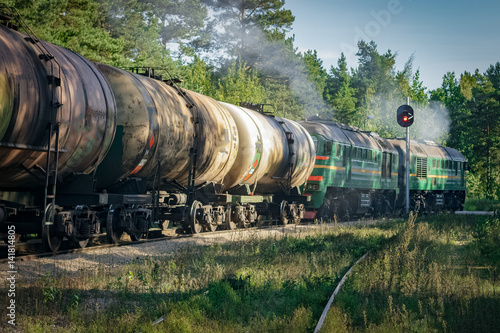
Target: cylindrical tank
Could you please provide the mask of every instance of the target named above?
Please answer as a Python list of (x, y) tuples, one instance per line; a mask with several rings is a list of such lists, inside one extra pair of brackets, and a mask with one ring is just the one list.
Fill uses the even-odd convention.
[(278, 192), (287, 187), (295, 187), (303, 184), (314, 168), (315, 158), (315, 148), (311, 137), (298, 123), (285, 119), (265, 115), (259, 112), (225, 103), (220, 103), (230, 112), (236, 123), (240, 141), (240, 145), (236, 161), (224, 180), (224, 187), (231, 192), (237, 192), (241, 186), (248, 185), (253, 193), (273, 193)]
[(228, 111), (211, 98), (186, 90), (179, 90), (160, 81), (141, 75), (128, 72), (109, 66), (99, 64), (99, 68), (106, 77), (115, 94), (118, 112), (117, 121), (117, 134), (108, 155), (98, 169), (98, 177), (101, 187), (129, 177), (153, 178), (159, 161), (160, 167), (160, 177), (165, 181), (174, 181), (182, 185), (187, 185), (191, 159), (190, 152), (191, 148), (196, 149), (196, 186), (205, 182), (220, 183), (235, 161), (238, 149), (238, 135), (235, 123)]
[[(20, 33), (0, 25), (0, 175), (0, 188), (14, 188), (39, 186), (45, 177), (46, 155), (49, 140), (48, 124), (53, 121), (59, 123), (59, 144), (58, 175), (60, 180), (72, 173), (88, 173), (94, 170), (107, 151), (114, 136), (116, 111), (113, 94), (107, 82), (95, 65), (76, 53), (49, 43), (35, 41)], [(55, 134), (51, 140), (51, 147), (55, 148)], [(53, 102), (62, 103), (60, 107), (53, 106)], [(50, 54), (54, 56), (52, 60)]]

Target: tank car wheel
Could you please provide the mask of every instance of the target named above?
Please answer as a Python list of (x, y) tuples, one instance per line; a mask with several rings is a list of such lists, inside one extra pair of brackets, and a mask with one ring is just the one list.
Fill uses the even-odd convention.
[(197, 234), (201, 232), (203, 228), (198, 218), (198, 209), (202, 209), (202, 203), (196, 200), (192, 204), (190, 212), (190, 230), (192, 234)]
[(258, 215), (256, 220), (255, 225), (257, 228), (262, 227), (264, 224), (264, 220), (262, 215)]
[(231, 218), (231, 206), (227, 207), (225, 217), (226, 218), (225, 225), (227, 230), (232, 230), (236, 229), (236, 224)]
[(71, 237), (73, 238), (71, 240), (76, 249), (77, 248), (85, 248), (89, 243), (90, 238), (82, 239), (78, 237)]
[(106, 227), (106, 234), (108, 243), (114, 244), (118, 244), (123, 233), (123, 229), (119, 227), (120, 223), (120, 215), (121, 207), (119, 206), (115, 207), (111, 206), (107, 216)]
[(280, 209), (280, 221), (282, 225), (287, 225), (289, 221), (289, 217), (287, 212), (289, 208), (288, 202), (284, 200), (284, 201), (281, 202)]
[(212, 232), (216, 231), (217, 227), (217, 225), (213, 223), (209, 223), (205, 226), (204, 230), (208, 232)]
[(85, 238), (79, 237), (73, 234), (74, 235), (71, 235), (70, 239), (75, 248), (82, 249), (80, 248), (84, 248), (89, 245), (90, 238)]
[(131, 241), (135, 242), (141, 240), (143, 237), (144, 239), (144, 233), (143, 233), (136, 231), (130, 231), (129, 234)]
[[(59, 248), (62, 242), (63, 238), (62, 236), (57, 235), (57, 226), (56, 221), (50, 225), (46, 225), (45, 217), (42, 220), (42, 242), (46, 251), (51, 252), (56, 252)], [(53, 211), (55, 220), (57, 219), (57, 214), (60, 209), (57, 205), (54, 208), (52, 204), (49, 204), (46, 208), (44, 216), (51, 215)]]
[(203, 230), (207, 232), (215, 232), (218, 226), (215, 220), (214, 213), (213, 214), (213, 209), (210, 205), (210, 208), (205, 210), (205, 206), (203, 209), (204, 210), (203, 219)]
[[(147, 233), (141, 232), (137, 230), (133, 230), (135, 231), (128, 231), (131, 241), (135, 242), (141, 240), (141, 239), (146, 237)], [(140, 219), (141, 223), (146, 224), (147, 224), (147, 220), (145, 217), (141, 216), (137, 218)]]

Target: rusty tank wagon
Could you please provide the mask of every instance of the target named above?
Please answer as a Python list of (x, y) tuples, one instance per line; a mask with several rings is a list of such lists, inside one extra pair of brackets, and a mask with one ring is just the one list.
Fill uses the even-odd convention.
[(183, 89), (158, 77), (152, 69), (131, 72), (101, 64), (95, 64), (73, 52), (12, 29), (15, 12), (11, 11), (0, 19), (0, 75), (0, 231), (5, 235), (8, 227), (14, 226), (18, 235), (39, 234), (48, 251), (56, 251), (64, 239), (70, 240), (76, 247), (84, 247), (94, 235), (105, 231), (110, 242), (118, 242), (123, 233), (129, 234), (132, 240), (141, 239), (151, 228), (164, 226), (164, 221), (178, 221), (185, 230), (195, 233), (223, 228), (247, 227), (268, 220), (298, 223), (303, 215), (306, 196), (300, 195), (299, 187), (305, 183), (315, 164), (315, 145), (306, 130), (298, 123), (245, 108), (218, 102), (209, 97)]

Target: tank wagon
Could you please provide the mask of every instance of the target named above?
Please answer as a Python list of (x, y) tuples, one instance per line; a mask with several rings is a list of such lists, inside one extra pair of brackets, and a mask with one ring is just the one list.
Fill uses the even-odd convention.
[[(404, 139), (385, 139), (372, 132), (365, 132), (353, 127), (343, 125), (336, 122), (317, 119), (301, 123), (312, 136), (316, 146), (316, 162), (312, 173), (304, 187), (304, 195), (312, 197), (307, 207), (306, 217), (331, 219), (334, 215), (345, 219), (355, 215), (369, 214), (377, 216), (391, 213), (404, 207), (405, 199), (405, 157), (406, 143)], [(465, 201), (466, 185), (466, 161), (462, 154), (454, 149), (443, 147), (434, 142), (426, 141), (411, 141), (410, 176), (410, 206), (413, 211), (434, 212), (441, 210), (461, 210)]]
[[(248, 109), (218, 102), (208, 97), (178, 87), (170, 81), (163, 81), (148, 69), (140, 75), (105, 65), (92, 63), (78, 54), (0, 25), (0, 193), (0, 231), (5, 233), (9, 225), (14, 225), (17, 234), (39, 234), (47, 250), (56, 251), (64, 238), (71, 240), (76, 247), (85, 247), (92, 236), (105, 230), (110, 242), (117, 242), (123, 233), (128, 233), (133, 240), (141, 238), (151, 227), (161, 226), (163, 221), (181, 221), (183, 227), (190, 232), (211, 231), (219, 227), (229, 228), (245, 227), (259, 222), (262, 217), (278, 220), (282, 223), (299, 222), (304, 213), (304, 203), (307, 199), (299, 191), (314, 167), (315, 153), (312, 139), (304, 128), (294, 121), (271, 116)], [(0, 20), (10, 26), (11, 17), (3, 15)]]

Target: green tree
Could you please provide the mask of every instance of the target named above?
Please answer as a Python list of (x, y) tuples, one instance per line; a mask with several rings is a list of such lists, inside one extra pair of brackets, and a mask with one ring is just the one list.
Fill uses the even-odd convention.
[(471, 116), (468, 120), (469, 134), (467, 137), (469, 144), (473, 149), (473, 153), (470, 157), (471, 164), (474, 172), (480, 175), (482, 182), (485, 186), (485, 194), (487, 198), (497, 198), (500, 191), (500, 181), (498, 171), (500, 164), (500, 104), (499, 91), (495, 89), (492, 83), (487, 76), (479, 74), (477, 70), (474, 76), (466, 73), (463, 78), (467, 77), (475, 79), (471, 85), (472, 96), (470, 100), (468, 99), (467, 105), (471, 112)]
[(273, 114), (290, 119), (299, 120), (304, 118), (304, 107), (293, 93), (289, 86), (286, 82), (272, 78), (266, 78), (263, 83), (265, 96), (263, 103), (269, 105), (269, 109)]
[(335, 119), (340, 122), (346, 124), (350, 124), (361, 123), (356, 111), (355, 103), (356, 105), (355, 91), (350, 85), (350, 80), (346, 80), (343, 84), (339, 91), (333, 98), (331, 102), (334, 108)]
[(380, 135), (392, 137), (397, 136), (401, 131), (394, 122), (393, 110), (396, 110), (398, 104), (401, 104), (402, 94), (397, 88), (395, 65), (395, 59), (396, 55), (389, 50), (383, 54), (378, 53), (376, 42), (367, 43), (361, 40), (358, 44), (358, 68), (353, 71), (351, 85), (355, 90), (356, 106), (355, 123), (351, 124), (359, 127), (363, 127), (366, 119), (369, 115), (373, 115), (374, 119), (370, 121), (371, 128), (377, 131)]
[(195, 91), (202, 94), (209, 96), (214, 97), (215, 91), (214, 86), (214, 79), (213, 68), (204, 61), (195, 55), (194, 60), (190, 63), (184, 66), (182, 70), (182, 76), (184, 81), (183, 86), (184, 88)]
[(123, 52), (124, 40), (114, 38), (103, 28), (106, 18), (101, 12), (99, 4), (93, 0), (14, 0), (6, 3), (16, 8), (39, 38), (70, 49), (92, 60), (113, 64), (119, 63), (124, 60)]
[(355, 98), (356, 90), (351, 85), (352, 78), (347, 67), (347, 61), (345, 55), (342, 53), (337, 63), (338, 68), (331, 66), (329, 75), (326, 82), (325, 97), (334, 110), (334, 119), (345, 124), (352, 125), (359, 122), (356, 106), (357, 99)]
[(494, 65), (490, 65), (490, 66), (486, 71), (486, 75), (492, 84), (495, 89), (500, 90), (500, 62), (498, 62)]
[(341, 56), (337, 62), (337, 67), (331, 66), (329, 75), (326, 82), (327, 86), (326, 89), (326, 96), (328, 99), (337, 94), (346, 81), (351, 80), (351, 76), (348, 70), (347, 65), (347, 60), (343, 52)]
[(218, 80), (218, 87), (214, 95), (215, 99), (237, 105), (243, 102), (249, 102), (258, 104), (263, 102), (263, 91), (258, 78), (256, 74), (246, 63), (236, 60), (232, 64), (228, 69), (227, 73)]
[(290, 10), (283, 9), (284, 0), (201, 0), (205, 5), (214, 11), (213, 19), (208, 22), (205, 29), (205, 34), (198, 40), (193, 43), (195, 47), (210, 51), (218, 58), (222, 55), (230, 59), (239, 58), (251, 65), (258, 61), (259, 56), (265, 47), (265, 42), (269, 40), (285, 40), (285, 33), (289, 30), (294, 20)]
[[(188, 41), (199, 36), (204, 25), (204, 21), (207, 17), (207, 8), (202, 4), (200, 0), (139, 0), (139, 3), (145, 5), (156, 18), (160, 28), (159, 34), (163, 45), (173, 41), (177, 42)], [(115, 0), (105, 0), (107, 1), (116, 2)]]
[[(379, 94), (390, 95), (395, 91), (395, 59), (396, 55), (389, 50), (383, 54), (379, 54), (376, 43), (372, 41), (369, 44), (364, 41), (360, 41), (358, 44), (358, 51), (356, 54), (358, 57), (359, 66), (355, 73), (355, 80), (358, 87), (358, 93), (365, 96), (370, 87)], [(363, 98), (359, 98), (360, 102), (364, 100)]]
[(423, 81), (420, 80), (420, 71), (418, 68), (412, 78), (412, 83), (410, 87), (409, 86), (408, 96), (412, 102), (413, 103), (421, 106), (425, 106), (428, 105), (429, 99), (426, 92), (427, 87), (423, 86)]
[(449, 132), (449, 136), (447, 140), (447, 145), (455, 148), (464, 153), (468, 156), (471, 148), (466, 141), (468, 135), (468, 124), (467, 122), (470, 117), (470, 112), (465, 104), (466, 100), (461, 91), (460, 83), (458, 81), (454, 72), (448, 72), (443, 77), (443, 81), (441, 87), (435, 90), (430, 92), (430, 100), (442, 102), (448, 110), (451, 121)]

